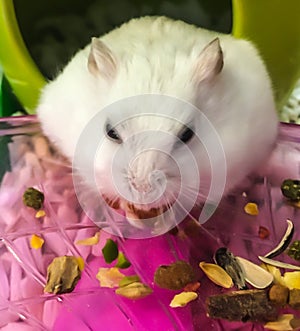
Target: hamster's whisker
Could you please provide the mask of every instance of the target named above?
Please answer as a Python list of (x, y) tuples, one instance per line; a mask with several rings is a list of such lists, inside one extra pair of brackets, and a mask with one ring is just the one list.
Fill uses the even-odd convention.
[(218, 242), (218, 238), (204, 227), (200, 224), (198, 220), (179, 202), (178, 203), (178, 204), (187, 215), (201, 230), (215, 241)]

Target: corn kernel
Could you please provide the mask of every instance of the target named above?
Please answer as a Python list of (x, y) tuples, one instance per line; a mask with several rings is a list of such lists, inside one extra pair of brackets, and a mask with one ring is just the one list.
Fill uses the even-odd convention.
[(35, 249), (39, 249), (43, 246), (44, 242), (44, 239), (40, 237), (37, 235), (33, 234), (31, 238), (30, 243), (31, 248)]
[(244, 207), (244, 211), (248, 214), (254, 216), (258, 215), (259, 213), (258, 207), (256, 203), (248, 202), (250, 203), (247, 203)]
[(45, 216), (46, 214), (47, 213), (43, 210), (38, 210), (35, 215), (36, 218), (41, 218)]

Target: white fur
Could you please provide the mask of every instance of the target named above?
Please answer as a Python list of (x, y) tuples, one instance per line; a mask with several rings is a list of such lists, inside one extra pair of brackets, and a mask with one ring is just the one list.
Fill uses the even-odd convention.
[[(227, 175), (226, 191), (237, 184), (263, 160), (273, 146), (277, 133), (277, 119), (270, 81), (263, 63), (254, 47), (248, 41), (236, 40), (231, 36), (209, 31), (181, 22), (162, 17), (146, 17), (138, 19), (134, 19), (100, 38), (112, 53), (116, 62), (115, 75), (111, 75), (113, 79), (106, 78), (110, 72), (96, 75), (89, 72), (87, 64), (90, 51), (90, 45), (78, 52), (58, 77), (47, 85), (43, 91), (37, 111), (45, 134), (72, 160), (77, 141), (82, 131), (91, 118), (107, 105), (127, 97), (144, 94), (161, 94), (175, 97), (197, 106), (209, 119), (219, 134), (226, 155)], [(147, 153), (134, 164), (135, 174), (139, 181), (147, 182), (147, 176), (154, 170), (160, 170), (166, 174), (168, 183), (167, 198), (170, 202), (181, 185), (193, 185), (195, 174), (191, 170), (182, 150), (173, 146), (175, 140), (161, 140), (153, 134), (140, 141), (124, 146), (122, 163), (115, 168), (120, 172), (124, 189), (142, 204), (145, 199), (145, 194), (133, 193), (127, 176), (128, 157), (146, 148), (168, 150), (185, 173), (186, 182), (181, 184), (175, 165), (170, 165), (170, 160), (157, 153)], [(223, 71), (212, 80), (197, 81), (197, 61), (202, 49), (217, 36), (225, 57)], [(151, 116), (147, 117), (137, 117), (120, 125), (119, 132), (124, 140), (135, 133), (147, 130), (162, 131), (175, 137), (182, 125), (167, 118)], [(113, 198), (119, 194), (113, 184), (113, 178), (120, 174), (110, 173), (113, 156), (121, 146), (105, 138), (101, 146), (101, 155), (97, 158), (96, 173), (99, 184), (106, 194)], [(142, 112), (163, 113), (165, 105), (158, 105), (158, 109), (143, 104), (129, 109), (120, 109), (118, 113), (112, 115), (114, 123)], [(209, 163), (201, 148), (191, 141), (189, 145), (203, 174), (208, 173)], [(191, 114), (175, 107), (169, 114), (183, 123), (195, 120)], [(160, 205), (161, 201), (146, 205), (150, 207)], [(103, 123), (99, 123), (100, 130), (104, 130)], [(98, 140), (98, 136), (93, 136), (89, 139)]]

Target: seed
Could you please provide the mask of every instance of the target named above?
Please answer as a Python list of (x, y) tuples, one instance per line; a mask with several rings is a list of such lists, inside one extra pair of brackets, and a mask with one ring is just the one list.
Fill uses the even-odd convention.
[(126, 286), (121, 287), (117, 289), (116, 289), (115, 293), (119, 295), (123, 296), (130, 299), (139, 299), (147, 296), (153, 292), (151, 288), (144, 284), (140, 282), (133, 282)]
[(209, 279), (216, 284), (225, 288), (230, 288), (234, 285), (232, 279), (224, 269), (218, 265), (204, 262), (200, 262), (199, 266)]
[(278, 244), (273, 250), (268, 253), (264, 255), (265, 257), (271, 259), (275, 257), (285, 251), (286, 247), (287, 248), (291, 241), (293, 237), (294, 231), (294, 226), (292, 221), (288, 219), (287, 220), (287, 227), (285, 233), (282, 238), (280, 242)]
[(241, 266), (242, 267), (245, 278), (246, 281), (254, 287), (260, 289), (266, 288), (267, 287), (272, 283), (274, 278), (272, 274), (267, 271), (259, 266), (245, 259), (240, 257), (236, 257), (236, 258), (238, 262)]
[(215, 262), (221, 267), (225, 270), (232, 279), (234, 284), (240, 289), (245, 289), (246, 287), (244, 274), (242, 269), (240, 265), (231, 251), (225, 247), (220, 247), (215, 253), (214, 258)]
[(292, 326), (293, 321), (298, 320), (298, 328), (299, 326), (299, 320), (294, 318), (294, 315), (292, 314), (282, 314), (277, 320), (273, 322), (269, 322), (264, 325), (264, 329), (265, 328), (269, 330), (280, 331), (291, 331), (296, 329), (296, 328)]

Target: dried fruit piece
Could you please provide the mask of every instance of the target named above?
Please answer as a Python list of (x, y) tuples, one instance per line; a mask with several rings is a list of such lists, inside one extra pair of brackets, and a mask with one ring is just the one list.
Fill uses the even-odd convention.
[(262, 226), (260, 226), (258, 232), (259, 238), (261, 239), (265, 239), (269, 238), (270, 234), (270, 232), (266, 227)]
[(193, 292), (182, 292), (179, 294), (175, 295), (170, 304), (170, 307), (175, 308), (179, 307), (183, 307), (187, 305), (190, 302), (194, 300), (198, 297), (197, 293)]
[(224, 294), (209, 296), (206, 301), (207, 312), (210, 318), (225, 319), (232, 321), (241, 321), (245, 322), (249, 321), (258, 322), (276, 321), (278, 314), (278, 312), (275, 304), (269, 301), (267, 293), (265, 290), (244, 290), (242, 291), (236, 291)]
[(127, 276), (123, 277), (119, 283), (119, 287), (123, 287), (135, 282), (140, 282), (140, 280), (139, 276), (135, 275), (131, 275), (133, 276)]
[(117, 289), (116, 289), (115, 293), (119, 295), (123, 296), (130, 299), (139, 299), (147, 296), (153, 292), (151, 288), (144, 284), (140, 282), (134, 282), (126, 286), (121, 287)]
[(289, 306), (293, 308), (294, 309), (300, 309), (300, 289), (291, 289), (289, 292)]
[(290, 246), (287, 252), (287, 253), (289, 256), (297, 261), (300, 261), (300, 240), (297, 240), (293, 242)]
[(77, 261), (80, 271), (83, 271), (84, 269), (85, 262), (84, 261), (82, 257), (78, 256), (77, 258), (76, 256)]
[(289, 294), (289, 289), (285, 286), (283, 286), (279, 284), (276, 284), (272, 286), (269, 291), (269, 297), (270, 301), (274, 302), (277, 306), (281, 306), (281, 307), (285, 306), (288, 302)]
[(286, 248), (287, 248), (291, 241), (294, 233), (294, 226), (291, 220), (287, 219), (287, 228), (284, 235), (278, 245), (272, 250), (268, 253), (263, 256), (270, 259), (271, 259), (277, 256), (283, 252), (284, 252)]
[(244, 206), (244, 211), (248, 214), (254, 216), (258, 215), (259, 213), (258, 207), (256, 203), (250, 202), (248, 203)]
[(96, 232), (94, 236), (87, 238), (79, 240), (77, 240), (75, 244), (78, 245), (83, 245), (88, 246), (95, 245), (99, 243), (100, 234), (99, 230), (98, 232)]
[(131, 264), (126, 257), (122, 252), (119, 252), (118, 256), (117, 261), (116, 267), (123, 269), (129, 268), (131, 265)]
[(44, 292), (58, 294), (67, 293), (73, 291), (77, 283), (81, 276), (81, 271), (79, 267), (77, 258), (72, 256), (63, 256), (54, 258), (50, 265), (48, 266), (47, 271), (47, 283), (44, 289)]
[(111, 288), (117, 287), (120, 285), (119, 284), (125, 276), (125, 275), (120, 272), (118, 268), (114, 267), (112, 268), (99, 268), (99, 270), (96, 276), (97, 279), (99, 280), (101, 288), (102, 287), (106, 287)]
[(154, 277), (154, 281), (159, 287), (173, 290), (177, 290), (182, 289), (189, 283), (193, 282), (195, 279), (195, 273), (191, 265), (184, 261), (178, 261), (169, 265), (163, 265), (158, 268), (155, 272)]
[(273, 282), (276, 284), (280, 284), (284, 286), (284, 282), (279, 268), (276, 267), (269, 264), (262, 263), (261, 266), (262, 268), (266, 270), (273, 275)]
[(190, 283), (185, 286), (183, 290), (186, 292), (195, 292), (199, 289), (201, 285), (200, 282), (192, 282), (194, 283)]
[(47, 213), (43, 210), (38, 210), (35, 215), (36, 218), (41, 218), (45, 216), (46, 214)]
[(281, 187), (282, 194), (287, 198), (293, 201), (299, 201), (300, 199), (300, 182), (299, 180), (287, 179), (282, 182)]
[(218, 265), (209, 263), (201, 262), (200, 262), (199, 266), (210, 280), (216, 284), (225, 288), (230, 288), (234, 285), (232, 279), (224, 269)]
[(110, 263), (117, 259), (119, 253), (117, 244), (116, 243), (116, 242), (111, 239), (107, 239), (105, 246), (102, 249), (102, 253), (106, 263)]
[(30, 244), (31, 248), (35, 249), (39, 249), (43, 246), (44, 242), (44, 239), (39, 236), (35, 234), (33, 234), (30, 240)]
[(235, 257), (232, 252), (231, 252), (225, 247), (220, 247), (215, 253), (214, 258), (215, 262), (225, 270), (232, 279), (234, 284), (240, 289), (246, 289), (245, 278), (243, 271), (240, 265), (237, 261)]
[(270, 285), (273, 281), (273, 275), (264, 269), (257, 265), (253, 263), (252, 262), (240, 257), (236, 257), (236, 259), (241, 266), (243, 270), (243, 273), (247, 282), (256, 288), (261, 289), (265, 288)]
[(292, 331), (298, 329), (300, 325), (300, 319), (295, 318), (293, 314), (284, 314), (280, 316), (279, 317), (276, 321), (266, 323), (263, 327), (269, 330), (280, 331)]
[(295, 271), (291, 272), (285, 272), (283, 276), (283, 280), (286, 286), (290, 289), (300, 289), (300, 271)]
[(23, 201), (24, 205), (32, 208), (36, 210), (40, 210), (42, 208), (44, 200), (44, 194), (40, 191), (32, 187), (31, 187), (27, 189), (26, 190), (23, 195)]

